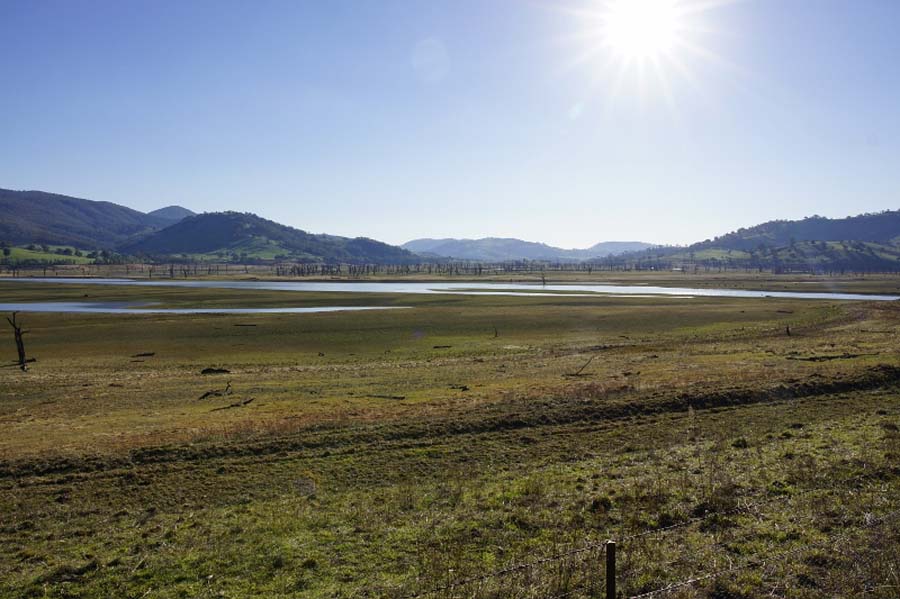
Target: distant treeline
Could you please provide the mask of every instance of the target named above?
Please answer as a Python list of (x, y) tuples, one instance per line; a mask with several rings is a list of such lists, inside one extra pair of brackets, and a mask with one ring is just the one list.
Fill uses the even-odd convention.
[(838, 275), (855, 274), (900, 274), (900, 267), (874, 268), (865, 265), (829, 266), (812, 266), (804, 263), (786, 264), (741, 263), (710, 259), (695, 262), (648, 258), (639, 260), (612, 259), (591, 263), (520, 261), (489, 264), (469, 262), (422, 263), (405, 265), (293, 263), (245, 264), (197, 262), (172, 262), (165, 264), (114, 262), (87, 264), (5, 264), (0, 261), (0, 274), (16, 276), (84, 276), (88, 277), (121, 276), (143, 279), (179, 279), (211, 277), (247, 276), (287, 278), (354, 278), (419, 276), (472, 278), (498, 276), (528, 276), (549, 277), (554, 273), (576, 273), (673, 272), (686, 274), (715, 273), (752, 273)]

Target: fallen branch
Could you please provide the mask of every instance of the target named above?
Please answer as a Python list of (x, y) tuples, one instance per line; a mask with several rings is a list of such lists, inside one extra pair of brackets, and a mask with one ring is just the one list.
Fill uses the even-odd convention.
[(201, 375), (227, 374), (230, 374), (230, 371), (226, 369), (216, 368), (206, 368), (201, 371)]
[(381, 395), (376, 394), (370, 394), (365, 397), (379, 399), (402, 400), (406, 400), (406, 396)]
[(242, 407), (248, 405), (256, 399), (254, 398), (250, 398), (245, 400), (234, 403), (226, 406), (215, 408), (211, 410), (212, 412)]
[(787, 356), (786, 359), (790, 360), (812, 362), (823, 362), (836, 360), (850, 359), (867, 356), (874, 356), (881, 355), (878, 353), (871, 353), (855, 354), (845, 353), (838, 355), (828, 355), (804, 357), (794, 356)]
[(222, 397), (232, 394), (232, 388), (230, 380), (224, 390), (211, 390), (204, 393), (198, 400), (204, 400), (211, 397)]
[(564, 376), (577, 377), (582, 376), (583, 371), (589, 366), (596, 357), (596, 355), (592, 355), (585, 364), (574, 373), (568, 373)]

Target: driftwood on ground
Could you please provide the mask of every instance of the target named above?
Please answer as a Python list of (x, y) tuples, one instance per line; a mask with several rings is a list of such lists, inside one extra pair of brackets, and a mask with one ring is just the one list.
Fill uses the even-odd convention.
[(201, 396), (199, 397), (198, 401), (207, 399), (211, 397), (222, 397), (232, 394), (232, 388), (230, 380), (224, 390), (211, 390), (206, 392)]
[(812, 362), (824, 362), (836, 360), (842, 360), (851, 359), (868, 356), (877, 356), (881, 354), (877, 353), (860, 353), (858, 354), (845, 353), (837, 355), (821, 355), (804, 357), (802, 356), (787, 356), (786, 359), (790, 360)]
[(583, 376), (583, 372), (593, 361), (596, 357), (596, 355), (592, 355), (585, 364), (580, 367), (576, 372), (572, 373), (566, 373), (565, 376), (572, 377), (578, 377)]
[(238, 402), (230, 404), (226, 406), (215, 408), (210, 411), (219, 411), (236, 408), (242, 407), (248, 405), (253, 402), (256, 398), (250, 398), (248, 399), (242, 400)]
[(203, 375), (228, 374), (230, 374), (229, 370), (221, 368), (215, 368), (209, 367), (211, 368), (206, 368), (201, 371), (202, 376)]

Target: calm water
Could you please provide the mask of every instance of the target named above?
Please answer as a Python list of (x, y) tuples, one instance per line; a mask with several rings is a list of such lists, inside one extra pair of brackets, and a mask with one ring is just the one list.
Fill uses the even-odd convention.
[[(676, 288), (636, 285), (629, 286), (594, 284), (547, 284), (451, 282), (314, 282), (150, 280), (54, 278), (30, 278), (26, 279), (0, 279), (0, 284), (44, 284), (103, 285), (280, 291), (289, 292), (336, 292), (410, 294), (500, 295), (509, 296), (551, 296), (560, 293), (582, 297), (609, 295), (639, 297), (665, 296), (686, 299), (697, 297), (761, 298), (765, 297), (803, 299), (887, 301), (898, 300), (900, 296), (838, 293), (788, 292), (721, 289)], [(17, 311), (68, 312), (127, 314), (161, 313), (182, 314), (213, 313), (238, 314), (267, 313), (306, 313), (384, 309), (386, 307), (348, 307), (336, 306), (314, 307), (190, 309), (166, 309), (136, 304), (120, 304), (41, 302), (25, 304), (0, 304), (0, 312)]]
[(94, 303), (64, 302), (32, 302), (28, 303), (0, 303), (0, 313), (7, 312), (42, 312), (65, 313), (126, 314), (291, 314), (398, 309), (404, 309), (404, 307), (344, 307), (340, 306), (312, 307), (245, 308), (157, 308), (151, 305), (120, 303), (114, 304), (98, 302)]

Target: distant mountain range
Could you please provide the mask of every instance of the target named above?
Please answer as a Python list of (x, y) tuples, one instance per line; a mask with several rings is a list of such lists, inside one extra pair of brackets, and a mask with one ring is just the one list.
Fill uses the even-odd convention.
[(316, 235), (266, 220), (255, 215), (232, 212), (198, 214), (179, 206), (169, 206), (147, 214), (109, 202), (100, 202), (37, 191), (17, 191), (0, 189), (0, 242), (12, 245), (41, 245), (70, 246), (84, 250), (105, 250), (122, 254), (160, 259), (173, 258), (200, 258), (242, 261), (289, 260), (309, 262), (378, 263), (396, 264), (420, 262), (421, 258), (406, 250), (367, 238), (353, 239), (329, 235)]
[(400, 246), (406, 249), (424, 255), (450, 257), (455, 259), (491, 262), (517, 261), (526, 260), (575, 262), (653, 248), (652, 244), (640, 242), (602, 242), (586, 249), (563, 249), (541, 243), (524, 241), (512, 238), (455, 239), (434, 239), (424, 238), (410, 241)]
[(99, 202), (38, 191), (17, 191), (0, 189), (0, 240), (15, 244), (33, 243), (57, 245), (68, 245), (88, 249), (112, 249), (129, 240), (161, 229), (172, 224), (171, 220), (148, 214), (108, 202)]
[(178, 206), (169, 206), (147, 214), (109, 202), (100, 202), (43, 192), (0, 189), (0, 246), (66, 246), (49, 252), (49, 248), (18, 249), (12, 260), (46, 260), (57, 254), (80, 257), (100, 249), (105, 260), (122, 255), (161, 260), (207, 259), (246, 262), (280, 260), (309, 262), (402, 264), (453, 259), (489, 262), (523, 261), (582, 262), (639, 268), (751, 267), (755, 268), (821, 270), (900, 270), (900, 210), (836, 219), (815, 216), (796, 221), (778, 220), (743, 229), (685, 247), (663, 247), (641, 242), (603, 242), (586, 249), (562, 249), (539, 243), (506, 238), (462, 239), (417, 239), (398, 247), (367, 238), (352, 238), (310, 233), (270, 221), (249, 213), (223, 212), (199, 214)]

